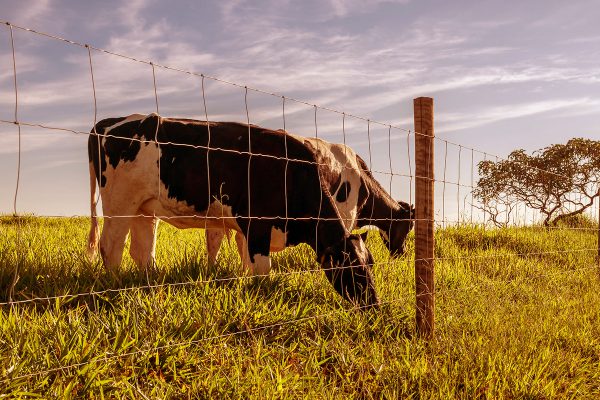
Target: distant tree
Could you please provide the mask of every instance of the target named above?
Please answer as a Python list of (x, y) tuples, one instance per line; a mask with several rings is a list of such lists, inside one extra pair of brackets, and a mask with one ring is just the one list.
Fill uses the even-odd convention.
[(530, 156), (521, 149), (513, 151), (505, 160), (493, 161), (483, 161), (478, 164), (480, 178), (474, 191), (474, 196), (483, 204), (480, 208), (490, 215), (493, 222), (497, 225), (504, 224), (501, 214), (505, 213), (508, 218), (517, 203), (522, 203), (544, 215), (544, 226), (555, 225), (563, 219), (579, 215), (594, 204), (594, 199), (600, 197), (600, 141), (578, 138), (573, 138), (565, 144), (555, 144), (534, 152)]

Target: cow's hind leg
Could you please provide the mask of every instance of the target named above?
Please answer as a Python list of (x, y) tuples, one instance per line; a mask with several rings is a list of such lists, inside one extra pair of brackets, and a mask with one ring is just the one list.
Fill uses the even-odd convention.
[(155, 259), (156, 233), (158, 225), (158, 219), (149, 216), (147, 217), (136, 217), (131, 219), (131, 235), (130, 254), (135, 263), (137, 264), (140, 270), (153, 267)]
[(240, 232), (235, 232), (235, 239), (240, 257), (243, 266), (248, 273), (252, 273), (252, 267), (250, 263), (250, 258), (248, 252), (248, 247), (247, 242), (244, 235)]
[(106, 217), (105, 219), (100, 241), (100, 250), (104, 264), (107, 268), (113, 272), (117, 270), (121, 263), (124, 248), (127, 234), (129, 230), (130, 218), (128, 217)]
[(271, 268), (270, 250), (271, 230), (271, 226), (267, 224), (253, 222), (248, 230), (245, 242), (242, 235), (241, 239), (236, 234), (236, 241), (243, 261), (251, 274), (256, 275), (268, 275)]
[(208, 257), (209, 265), (212, 266), (216, 263), (222, 241), (225, 235), (225, 230), (220, 228), (215, 229), (206, 229), (206, 237)]

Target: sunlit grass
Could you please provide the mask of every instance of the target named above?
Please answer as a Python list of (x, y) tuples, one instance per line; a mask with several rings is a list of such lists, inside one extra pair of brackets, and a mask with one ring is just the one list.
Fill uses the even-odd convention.
[(436, 338), (427, 344), (414, 335), (414, 238), (410, 235), (407, 255), (391, 261), (378, 234), (370, 234), (368, 244), (377, 263), (374, 270), (377, 288), (384, 304), (379, 310), (355, 311), (333, 291), (315, 262), (312, 252), (306, 245), (273, 255), (273, 272), (268, 278), (243, 277), (233, 239), (223, 247), (216, 269), (207, 267), (203, 230), (177, 230), (165, 224), (160, 225), (157, 252), (159, 271), (149, 276), (135, 267), (127, 255), (117, 276), (107, 273), (101, 265), (87, 261), (84, 251), (90, 222), (86, 219), (52, 219), (29, 217), (19, 220), (0, 218), (0, 302), (6, 302), (16, 266), (20, 277), (14, 288), (13, 301), (103, 290), (189, 282), (185, 285), (135, 289), (2, 307), (0, 311), (0, 396), (14, 397), (41, 396), (45, 398), (231, 398), (597, 398), (600, 394), (600, 284), (595, 263), (596, 234), (593, 230), (545, 229), (532, 227), (492, 230), (479, 227), (446, 228), (436, 233)]

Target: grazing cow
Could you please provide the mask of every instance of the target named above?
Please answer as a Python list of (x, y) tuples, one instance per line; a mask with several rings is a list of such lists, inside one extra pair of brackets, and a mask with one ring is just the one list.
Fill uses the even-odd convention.
[[(392, 256), (401, 255), (405, 250), (405, 238), (413, 227), (414, 209), (408, 203), (395, 201), (383, 188), (372, 175), (363, 159), (359, 156), (348, 146), (341, 144), (333, 144), (317, 138), (307, 138), (287, 134), (303, 142), (315, 152), (322, 181), (332, 195), (343, 222), (347, 229), (351, 231), (357, 227), (374, 226), (380, 230), (384, 241)], [(221, 243), (226, 233), (225, 229), (207, 229), (206, 233), (208, 256), (211, 263), (216, 261)], [(244, 256), (246, 254), (243, 236), (238, 232), (235, 239), (244, 263), (248, 262)], [(284, 249), (283, 243), (272, 241), (270, 251), (280, 251)]]
[(154, 262), (157, 225), (159, 218), (179, 228), (223, 228), (243, 233), (246, 238), (250, 273), (267, 274), (270, 268), (269, 248), (273, 240), (287, 246), (307, 243), (314, 249), (327, 277), (339, 294), (356, 304), (373, 305), (379, 304), (370, 268), (374, 260), (360, 237), (349, 233), (344, 224), (328, 187), (322, 183), (315, 152), (301, 140), (283, 133), (245, 124), (164, 118), (154, 114), (103, 119), (93, 128), (88, 142), (91, 194), (91, 226), (87, 250), (92, 257), (97, 252), (99, 229), (96, 213), (96, 183), (99, 187), (105, 221), (99, 242), (100, 252), (105, 265), (112, 269), (120, 265), (126, 237), (130, 231), (130, 255), (141, 268)]

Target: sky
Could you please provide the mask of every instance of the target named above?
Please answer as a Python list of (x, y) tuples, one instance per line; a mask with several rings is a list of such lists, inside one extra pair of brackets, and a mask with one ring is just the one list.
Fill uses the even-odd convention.
[[(469, 185), (477, 180), (476, 162), (505, 156), (519, 147), (529, 152), (576, 137), (600, 139), (600, 5), (595, 1), (505, 1), (349, 0), (289, 1), (283, 0), (162, 1), (154, 0), (107, 1), (43, 0), (0, 0), (0, 20), (127, 56), (232, 82), (241, 86), (161, 68), (142, 63), (98, 51), (13, 28), (18, 95), (17, 118), (23, 123), (44, 125), (83, 133), (21, 126), (21, 160), (17, 212), (44, 215), (89, 215), (89, 190), (86, 136), (96, 119), (157, 111), (162, 115), (215, 120), (247, 121), (275, 129), (284, 128), (299, 135), (321, 137), (334, 142), (344, 141), (365, 158), (377, 177), (396, 199), (414, 199), (410, 175), (415, 163), (412, 155), (413, 99), (422, 96), (435, 98), (436, 166), (436, 215), (451, 219), (470, 211)], [(2, 23), (0, 30), (0, 181), (0, 213), (12, 213), (17, 179), (18, 131), (15, 121), (15, 94), (10, 27)], [(245, 92), (244, 86), (262, 90)], [(296, 103), (288, 98), (303, 100), (308, 104)], [(385, 123), (368, 122), (350, 115)], [(284, 113), (282, 96), (287, 96)]]

